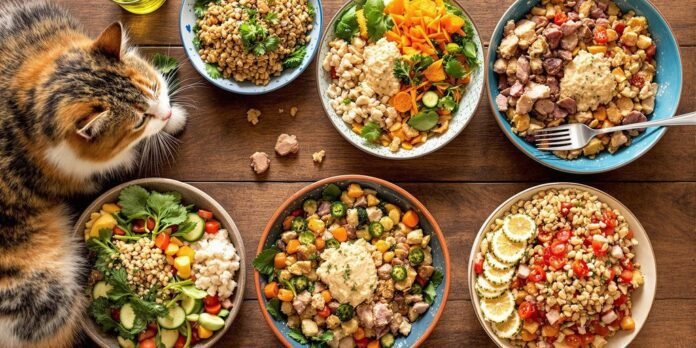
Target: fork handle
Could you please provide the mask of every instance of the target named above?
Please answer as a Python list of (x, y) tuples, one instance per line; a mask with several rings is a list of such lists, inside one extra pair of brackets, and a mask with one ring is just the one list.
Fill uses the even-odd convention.
[(680, 116), (664, 119), (644, 122), (612, 127), (600, 129), (597, 129), (597, 134), (603, 134), (626, 130), (639, 129), (648, 127), (663, 126), (688, 125), (696, 125), (696, 112), (691, 112)]

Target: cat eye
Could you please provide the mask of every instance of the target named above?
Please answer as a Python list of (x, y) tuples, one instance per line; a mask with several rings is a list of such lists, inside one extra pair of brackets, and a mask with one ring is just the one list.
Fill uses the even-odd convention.
[(141, 128), (145, 123), (147, 119), (147, 118), (151, 116), (150, 114), (144, 114), (136, 123), (133, 128), (135, 130), (137, 130)]

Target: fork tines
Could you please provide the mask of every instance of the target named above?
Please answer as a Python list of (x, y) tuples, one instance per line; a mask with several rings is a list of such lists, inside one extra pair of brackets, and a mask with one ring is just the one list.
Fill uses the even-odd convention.
[(570, 134), (570, 128), (565, 128), (553, 127), (555, 128), (541, 129), (531, 134), (534, 138), (537, 148), (542, 151), (546, 151), (567, 150), (570, 145), (572, 144)]

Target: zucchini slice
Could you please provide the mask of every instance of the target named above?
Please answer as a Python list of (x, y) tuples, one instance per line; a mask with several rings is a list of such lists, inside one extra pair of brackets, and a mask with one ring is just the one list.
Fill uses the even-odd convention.
[(187, 315), (192, 314), (197, 314), (201, 311), (202, 307), (202, 300), (198, 299), (195, 299), (184, 295), (181, 304), (181, 306), (184, 310)]
[(161, 329), (159, 333), (160, 334), (161, 342), (164, 344), (165, 348), (173, 348), (175, 345), (177, 341), (179, 335), (179, 331), (177, 330)]
[(203, 236), (205, 227), (205, 221), (196, 213), (189, 213), (187, 216), (187, 222), (194, 223), (195, 227), (189, 232), (182, 236), (183, 239), (189, 242), (194, 242), (198, 240)]
[(523, 257), (527, 244), (526, 242), (516, 242), (509, 239), (501, 229), (495, 232), (491, 241), (491, 247), (494, 254), (498, 259), (505, 263), (513, 264), (518, 262)]
[(119, 317), (120, 317), (120, 321), (124, 328), (129, 329), (133, 328), (136, 317), (134, 309), (130, 303), (126, 303), (121, 307)]
[(508, 339), (514, 337), (520, 330), (522, 325), (521, 320), (519, 316), (514, 310), (508, 319), (501, 323), (493, 323), (492, 327), (494, 331), (498, 337)]
[(94, 285), (92, 293), (93, 299), (96, 299), (102, 297), (107, 297), (107, 293), (113, 288), (112, 285), (109, 284), (104, 281), (99, 281)]
[(169, 312), (165, 315), (157, 318), (157, 322), (161, 325), (160, 326), (166, 329), (175, 329), (183, 325), (186, 320), (186, 314), (184, 309), (177, 305), (173, 305), (168, 308)]

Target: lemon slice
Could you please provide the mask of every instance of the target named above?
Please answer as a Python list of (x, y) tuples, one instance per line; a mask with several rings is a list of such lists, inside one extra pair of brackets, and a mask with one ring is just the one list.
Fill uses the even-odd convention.
[(501, 293), (508, 289), (508, 285), (506, 284), (496, 284), (492, 283), (489, 281), (483, 276), (479, 276), (477, 279), (476, 284), (477, 289), (480, 289), (489, 292), (499, 292)]
[(497, 230), (492, 239), (492, 251), (497, 258), (505, 263), (513, 264), (519, 261), (522, 257), (525, 251), (526, 246), (526, 242), (516, 242), (511, 240), (504, 234), (502, 230)]
[(514, 337), (519, 331), (521, 327), (521, 320), (517, 312), (513, 310), (512, 315), (502, 323), (494, 323), (492, 326), (494, 331), (498, 337), (508, 339)]
[(507, 290), (504, 288), (497, 290), (492, 290), (485, 288), (483, 288), (478, 281), (475, 285), (475, 288), (479, 296), (483, 298), (491, 299), (499, 297), (502, 294)]
[(501, 323), (508, 319), (511, 316), (515, 309), (515, 303), (513, 295), (510, 291), (506, 291), (501, 296), (491, 299), (484, 298), (480, 300), (480, 308), (483, 314), (486, 319), (495, 323)]
[(504, 221), (503, 226), (503, 230), (506, 236), (511, 240), (517, 242), (521, 242), (529, 240), (533, 236), (536, 229), (536, 223), (532, 218), (525, 214), (516, 214), (507, 217)]
[(484, 261), (483, 268), (483, 274), (486, 279), (490, 282), (494, 284), (503, 285), (507, 285), (511, 280), (513, 276), (515, 271), (515, 267), (510, 267), (506, 269), (497, 269), (489, 265), (488, 261)]
[(493, 253), (490, 252), (485, 255), (485, 262), (486, 262), (492, 267), (501, 270), (506, 270), (509, 268), (514, 266), (514, 264), (508, 264), (501, 261), (495, 257)]

